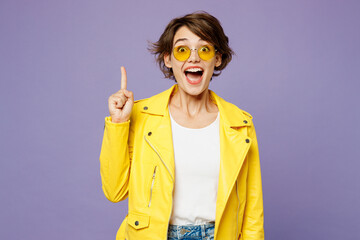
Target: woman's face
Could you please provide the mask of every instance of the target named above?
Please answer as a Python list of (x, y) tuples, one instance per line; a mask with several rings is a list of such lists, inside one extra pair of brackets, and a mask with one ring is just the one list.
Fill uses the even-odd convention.
[[(220, 66), (221, 62), (221, 54), (215, 53), (214, 57), (207, 60), (205, 60), (199, 57), (198, 50), (191, 50), (189, 58), (185, 60), (178, 60), (174, 55), (174, 51), (169, 55), (164, 55), (164, 60), (165, 64), (168, 68), (172, 68), (175, 77), (180, 89), (186, 92), (187, 94), (195, 96), (200, 94), (208, 89), (209, 83), (214, 71), (214, 67)], [(184, 26), (179, 28), (174, 37), (173, 44), (173, 49), (178, 52), (183, 51), (183, 49), (200, 49), (206, 52), (213, 47), (211, 44), (203, 40), (188, 29), (188, 28)]]

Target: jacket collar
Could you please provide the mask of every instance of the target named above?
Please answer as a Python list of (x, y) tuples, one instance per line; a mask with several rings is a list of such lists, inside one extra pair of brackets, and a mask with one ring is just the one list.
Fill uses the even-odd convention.
[[(251, 115), (243, 111), (236, 106), (224, 100), (211, 90), (210, 91), (210, 97), (213, 102), (217, 105), (220, 112), (220, 115), (224, 122), (231, 127), (235, 127), (250, 126), (250, 119), (252, 119)], [(164, 91), (147, 99), (143, 102), (143, 106), (141, 112), (156, 115), (166, 116), (168, 109), (168, 104), (171, 96), (173, 96), (178, 90), (178, 84), (176, 84)]]

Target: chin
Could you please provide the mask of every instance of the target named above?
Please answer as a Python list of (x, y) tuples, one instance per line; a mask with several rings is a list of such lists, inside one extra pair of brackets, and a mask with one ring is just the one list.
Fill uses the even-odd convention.
[(199, 83), (195, 84), (191, 83), (186, 79), (184, 80), (183, 81), (183, 85), (182, 90), (186, 92), (188, 94), (193, 96), (197, 96), (201, 94), (208, 89), (208, 83), (207, 85), (204, 81), (206, 80), (202, 79)]

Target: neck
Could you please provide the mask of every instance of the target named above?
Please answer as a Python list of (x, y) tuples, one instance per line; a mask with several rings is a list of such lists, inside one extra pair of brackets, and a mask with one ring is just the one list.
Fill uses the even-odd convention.
[(200, 113), (207, 112), (211, 112), (211, 106), (210, 93), (208, 89), (207, 89), (200, 94), (198, 95), (190, 95), (188, 94), (184, 91), (179, 88), (177, 92), (175, 93), (170, 102), (170, 104), (177, 108), (182, 112), (190, 117), (195, 117)]

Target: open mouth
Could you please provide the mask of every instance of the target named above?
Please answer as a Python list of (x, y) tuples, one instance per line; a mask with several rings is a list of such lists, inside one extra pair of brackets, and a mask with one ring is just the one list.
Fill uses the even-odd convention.
[(202, 78), (203, 72), (204, 72), (202, 68), (196, 67), (191, 67), (193, 68), (189, 68), (185, 69), (184, 73), (185, 73), (187, 79), (191, 84), (195, 84), (200, 82)]

